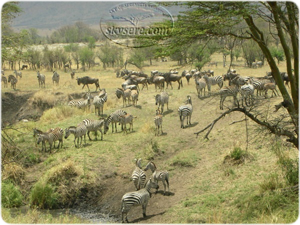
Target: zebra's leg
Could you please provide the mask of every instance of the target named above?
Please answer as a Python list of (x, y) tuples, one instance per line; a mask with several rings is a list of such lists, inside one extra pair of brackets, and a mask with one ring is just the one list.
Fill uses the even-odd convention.
[(142, 204), (143, 214), (144, 219), (146, 216), (146, 212), (147, 202), (143, 203), (145, 204)]
[(90, 141), (92, 140), (90, 136), (90, 131), (88, 131), (87, 134)]

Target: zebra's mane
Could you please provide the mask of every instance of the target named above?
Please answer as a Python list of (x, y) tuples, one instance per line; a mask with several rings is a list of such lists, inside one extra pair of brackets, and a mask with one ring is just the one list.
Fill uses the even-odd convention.
[(156, 170), (156, 168), (157, 168), (154, 162), (152, 161), (151, 160), (151, 165), (152, 163)]
[(71, 128), (76, 128), (76, 126), (69, 126), (69, 130)]

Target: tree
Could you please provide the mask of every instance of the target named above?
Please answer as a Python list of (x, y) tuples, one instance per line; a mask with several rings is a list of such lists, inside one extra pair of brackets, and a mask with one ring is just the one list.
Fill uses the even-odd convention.
[[(239, 39), (248, 40), (253, 40), (260, 49), (268, 63), (272, 72), (274, 78), (282, 95), (283, 100), (281, 104), (287, 111), (289, 115), (291, 124), (294, 128), (281, 127), (277, 124), (268, 123), (265, 127), (274, 134), (288, 137), (287, 141), (292, 143), (298, 148), (298, 124), (299, 120), (298, 116), (299, 100), (298, 98), (299, 62), (298, 42), (299, 24), (298, 18), (299, 14), (297, 6), (292, 2), (202, 2), (194, 1), (192, 2), (181, 2), (177, 3), (189, 8), (180, 15), (178, 17), (177, 23), (173, 31), (170, 35), (170, 46), (190, 43), (196, 40), (211, 38), (211, 40), (215, 40), (220, 37), (231, 36)], [(260, 24), (266, 24), (269, 28), (271, 33), (279, 39), (280, 46), (282, 47), (287, 64), (286, 70), (291, 84), (288, 91), (282, 79), (277, 65), (271, 53), (271, 43), (270, 36), (266, 36), (264, 32), (266, 27)], [(257, 118), (256, 116), (250, 117), (250, 111), (239, 110), (250, 118)], [(262, 121), (258, 120), (253, 120), (262, 126)], [(273, 38), (274, 42), (277, 40)]]
[(1, 49), (2, 65), (3, 65), (5, 60), (11, 62), (12, 70), (16, 59), (15, 57), (17, 52), (19, 51), (19, 41), (21, 36), (13, 31), (10, 25), (11, 22), (21, 11), (20, 7), (19, 7), (17, 2), (8, 2), (3, 5), (2, 10), (1, 18), (2, 22), (1, 26), (2, 36)]
[(276, 58), (278, 64), (278, 66), (280, 62), (284, 61), (284, 53), (283, 49), (275, 47), (274, 47), (270, 49), (272, 57)]

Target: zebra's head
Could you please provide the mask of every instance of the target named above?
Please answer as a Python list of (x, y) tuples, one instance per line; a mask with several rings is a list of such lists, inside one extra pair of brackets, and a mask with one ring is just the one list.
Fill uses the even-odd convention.
[(187, 97), (187, 104), (192, 104), (191, 96), (189, 94)]
[(160, 94), (157, 94), (155, 97), (155, 102), (156, 100), (155, 105), (157, 105), (159, 101)]
[(151, 160), (146, 166), (144, 169), (144, 171), (147, 171), (149, 168), (153, 173), (156, 169), (156, 166), (155, 165)]
[(154, 181), (154, 178), (152, 182), (152, 178), (150, 178), (147, 182), (145, 186), (145, 188), (150, 194), (150, 198), (151, 196), (150, 189), (152, 188), (158, 190), (159, 188), (159, 187), (158, 183)]
[(41, 140), (43, 139), (41, 134), (37, 134), (37, 144), (38, 144), (43, 141)]
[(70, 134), (70, 132), (69, 128), (66, 128), (65, 131), (65, 139), (67, 139)]

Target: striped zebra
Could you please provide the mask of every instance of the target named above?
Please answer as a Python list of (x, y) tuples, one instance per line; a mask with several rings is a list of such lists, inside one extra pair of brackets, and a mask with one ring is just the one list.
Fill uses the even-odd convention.
[(11, 89), (12, 87), (15, 91), (16, 89), (16, 85), (18, 81), (16, 77), (13, 75), (9, 75), (8, 78), (8, 83), (11, 83)]
[(161, 92), (161, 93), (156, 95), (155, 98), (155, 104), (158, 105), (158, 110), (161, 105), (161, 113), (163, 113), (164, 108), (164, 104), (167, 104), (167, 110), (169, 110), (168, 105), (169, 100), (169, 96), (167, 92)]
[(19, 78), (17, 77), (22, 78), (22, 72), (20, 70), (19, 72), (15, 70), (14, 71), (14, 72), (16, 76), (16, 78)]
[(123, 133), (124, 131), (127, 135), (127, 131), (126, 124), (129, 124), (130, 125), (129, 130), (130, 132), (130, 128), (132, 132), (133, 130), (133, 118), (137, 118), (135, 117), (134, 116), (130, 114), (125, 114), (127, 115), (121, 115), (119, 118), (119, 123), (121, 124), (123, 128)]
[(131, 100), (133, 104), (133, 105), (137, 106), (137, 103), (139, 95), (139, 91), (137, 90), (131, 90)]
[(161, 134), (163, 134), (162, 127), (163, 118), (162, 114), (158, 108), (156, 111), (156, 116), (154, 117), (155, 131), (155, 136), (157, 135), (158, 137), (159, 133), (159, 129), (161, 130)]
[(275, 82), (271, 82), (270, 79), (260, 79), (250, 78), (250, 80), (251, 84), (255, 87), (254, 88), (257, 92), (256, 96), (257, 95), (258, 97), (258, 93), (260, 96), (261, 94), (264, 90), (264, 85), (268, 83), (273, 83)]
[[(97, 140), (97, 131), (99, 130), (101, 134), (101, 140), (103, 140), (103, 133), (102, 129), (104, 126), (104, 121), (105, 123), (104, 119), (99, 120), (85, 119), (84, 121), (83, 119), (83, 124), (86, 126), (87, 130), (87, 134), (90, 141), (91, 141), (90, 134), (89, 136), (90, 131), (94, 131), (95, 133), (95, 140)], [(105, 130), (104, 132), (106, 133)]]
[(58, 146), (58, 150), (60, 146), (62, 149), (63, 143), (63, 133), (64, 133), (63, 129), (59, 128), (56, 128), (47, 133), (38, 133), (37, 136), (37, 143), (38, 145), (41, 141), (42, 143), (42, 152), (44, 149), (46, 153), (46, 142), (48, 142), (50, 146), (50, 152), (51, 154), (52, 144), (54, 144), (54, 149), (55, 147), (55, 141), (59, 140), (57, 141), (59, 141), (57, 148)]
[[(67, 139), (71, 133), (74, 135), (74, 141), (75, 147), (79, 147), (82, 143), (82, 137), (84, 137), (84, 142), (86, 145), (86, 136), (87, 130), (86, 126), (82, 123), (77, 126), (71, 126), (65, 129), (65, 139)], [(79, 142), (79, 137), (80, 139), (80, 145)], [(76, 143), (76, 138), (77, 140), (77, 146)]]
[(238, 86), (234, 85), (230, 85), (232, 86), (228, 86), (221, 88), (219, 92), (220, 96), (220, 109), (223, 110), (224, 100), (225, 102), (226, 97), (231, 96), (234, 98), (234, 105), (236, 105), (236, 102), (239, 107), (239, 101), (238, 103), (237, 95), (239, 91)]
[(53, 80), (53, 86), (55, 82), (57, 86), (58, 84), (59, 86), (59, 81), (60, 77), (58, 73), (55, 71), (53, 71), (52, 82)]
[(131, 178), (135, 186), (136, 190), (141, 190), (139, 189), (144, 188), (146, 179), (146, 175), (144, 171), (142, 170), (141, 163), (141, 158), (137, 159), (135, 159), (136, 165), (136, 166), (131, 176)]
[(22, 72), (21, 71), (19, 72), (15, 70), (13, 72), (15, 75), (17, 79), (18, 77), (22, 78)]
[(73, 100), (69, 101), (68, 106), (74, 107), (78, 107), (77, 108), (86, 110), (91, 104), (91, 97), (89, 93), (87, 99), (83, 99)]
[(44, 74), (40, 74), (39, 70), (38, 72), (37, 70), (37, 76), (39, 84), (39, 87), (44, 87), (45, 89), (45, 75)]
[(123, 100), (123, 107), (125, 107), (126, 101), (127, 98), (128, 104), (129, 106), (129, 103), (131, 95), (131, 90), (129, 89), (123, 90), (125, 89), (119, 88), (116, 91), (116, 95), (119, 100), (122, 96)]
[(112, 125), (112, 134), (114, 131), (114, 124), (115, 126), (115, 132), (117, 132), (117, 124), (119, 121), (121, 116), (123, 115), (127, 115), (127, 112), (121, 109), (119, 109), (109, 115), (105, 121), (105, 131), (109, 130), (108, 129), (109, 123), (113, 124)]
[(107, 94), (104, 88), (105, 93), (101, 94), (102, 95), (96, 96), (94, 97), (92, 105), (93, 104), (95, 108), (95, 114), (96, 114), (98, 110), (98, 116), (100, 116), (100, 112), (101, 110), (103, 116), (103, 106), (104, 104), (107, 100)]
[(221, 76), (208, 77), (206, 73), (203, 77), (205, 79), (208, 89), (209, 93), (211, 90), (211, 86), (214, 85), (218, 84), (218, 85), (221, 89), (223, 85), (223, 77)]
[(244, 101), (246, 106), (253, 105), (254, 103), (254, 86), (251, 84), (246, 84), (242, 86), (241, 85), (240, 92), (242, 96), (242, 106), (244, 106)]
[(181, 128), (184, 128), (184, 121), (187, 116), (187, 125), (190, 124), (191, 124), (191, 118), (193, 110), (191, 97), (188, 94), (187, 99), (187, 104), (185, 105), (180, 106), (178, 109), (179, 116), (181, 123)]
[(134, 192), (130, 192), (123, 195), (121, 202), (122, 222), (129, 222), (127, 216), (128, 212), (130, 211), (131, 207), (136, 206), (140, 206), (141, 204), (143, 211), (143, 217), (146, 217), (146, 209), (151, 196), (151, 191), (150, 193), (151, 188), (158, 188), (158, 187), (157, 183), (153, 182), (152, 183), (151, 177), (147, 182), (145, 188), (139, 190)]
[(4, 89), (6, 87), (7, 89), (8, 84), (7, 86), (8, 81), (7, 83), (7, 79), (3, 74), (1, 80), (2, 81), (4, 85)]
[(199, 78), (199, 76), (194, 76), (196, 86), (197, 94), (198, 94), (198, 98), (199, 98), (202, 96), (202, 92), (204, 89), (204, 97), (205, 95), (206, 82), (204, 78)]
[[(162, 181), (162, 182), (164, 186), (164, 196), (166, 193), (166, 186), (168, 189), (168, 193), (169, 191), (169, 175), (168, 171), (158, 171), (156, 166), (153, 161), (150, 161), (146, 166), (144, 169), (144, 171), (147, 171), (149, 168), (152, 172), (152, 177), (154, 182), (158, 183), (158, 181)], [(157, 192), (159, 187), (157, 187), (156, 192)]]

